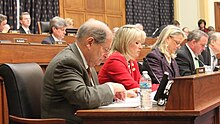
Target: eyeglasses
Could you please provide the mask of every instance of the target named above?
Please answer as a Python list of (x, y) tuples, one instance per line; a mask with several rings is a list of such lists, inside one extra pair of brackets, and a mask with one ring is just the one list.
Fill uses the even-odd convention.
[(98, 43), (98, 40), (93, 37), (93, 38), (96, 42), (99, 46), (100, 45), (105, 52), (105, 53), (109, 53), (110, 49), (110, 48), (103, 46), (102, 43)]
[(111, 48), (106, 47), (102, 46), (104, 45), (98, 44), (101, 45), (105, 52), (105, 53), (109, 53), (110, 49)]
[(175, 37), (170, 36), (173, 41), (175, 41), (176, 44), (179, 45), (181, 44), (181, 41), (178, 41), (173, 38)]

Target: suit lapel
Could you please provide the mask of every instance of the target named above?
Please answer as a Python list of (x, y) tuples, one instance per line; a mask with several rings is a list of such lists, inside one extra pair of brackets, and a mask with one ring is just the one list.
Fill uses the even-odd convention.
[[(80, 62), (79, 62), (84, 68), (85, 72), (87, 72), (88, 77), (89, 77), (89, 75), (87, 71), (85, 66), (84, 66), (82, 56), (81, 58), (80, 52), (79, 52), (77, 47), (75, 43), (69, 45), (70, 48), (76, 56)], [(90, 79), (88, 78), (89, 80), (88, 82), (84, 82), (87, 83), (88, 86), (92, 86), (94, 85), (92, 84), (97, 85), (98, 84), (98, 80), (96, 72), (94, 68), (95, 67), (91, 67), (91, 71), (90, 69), (91, 73), (91, 77), (93, 81), (93, 84), (92, 83)]]
[(186, 49), (184, 50), (185, 52), (189, 58), (188, 59), (190, 63), (191, 71), (194, 72), (195, 68), (195, 67), (192, 55), (191, 55), (190, 51), (187, 47), (185, 44), (183, 47), (183, 49)]

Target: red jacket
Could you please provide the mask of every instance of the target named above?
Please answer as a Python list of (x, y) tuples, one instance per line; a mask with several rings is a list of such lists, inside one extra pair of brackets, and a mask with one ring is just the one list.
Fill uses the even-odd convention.
[(139, 70), (138, 66), (137, 61), (130, 60), (130, 69), (128, 66), (127, 62), (125, 58), (121, 53), (117, 52), (115, 52), (107, 59), (99, 72), (98, 76), (99, 80), (99, 83), (102, 84), (108, 82), (114, 82), (118, 83), (123, 84), (126, 89), (128, 90), (134, 88), (138, 88), (139, 86), (139, 81), (141, 76)]

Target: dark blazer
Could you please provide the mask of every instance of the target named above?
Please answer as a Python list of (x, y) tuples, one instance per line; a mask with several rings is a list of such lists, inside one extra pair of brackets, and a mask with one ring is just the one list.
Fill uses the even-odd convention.
[[(26, 34), (26, 33), (22, 26), (20, 26), (19, 31), (21, 33)], [(32, 33), (31, 30), (30, 33)]]
[[(176, 59), (171, 59), (171, 64), (168, 63), (163, 53), (160, 52), (158, 48), (154, 49), (146, 56), (146, 58), (148, 63), (153, 73), (156, 75), (154, 76), (150, 75), (150, 73), (148, 74), (151, 76), (152, 80), (152, 83), (159, 83), (155, 78), (155, 76), (160, 80), (158, 81), (161, 81), (165, 71), (169, 73), (169, 79), (172, 79), (178, 76), (180, 76), (179, 73), (179, 69), (177, 64), (175, 60)], [(143, 63), (143, 71), (147, 69), (145, 68), (147, 63), (146, 62), (145, 60)]]
[(40, 42), (43, 44), (55, 44), (55, 41), (53, 37), (52, 36), (51, 34), (50, 36), (49, 36), (42, 40), (44, 41)]
[(211, 57), (210, 48), (207, 46), (203, 52), (200, 54), (202, 55), (204, 59), (204, 63), (205, 65), (209, 65), (210, 67), (211, 63)]
[[(185, 44), (184, 46), (183, 46), (178, 50), (177, 51), (177, 55), (176, 60), (179, 67), (180, 75), (183, 76), (192, 75), (196, 73), (195, 71), (195, 67), (192, 56), (189, 50)], [(199, 57), (200, 61), (204, 62), (204, 60), (202, 56), (201, 55), (197, 56)], [(204, 65), (200, 62), (199, 61), (199, 66), (201, 67)]]
[(49, 64), (45, 72), (43, 90), (41, 100), (42, 101), (41, 110), (41, 114), (42, 118), (51, 118), (55, 117), (62, 118), (66, 119), (68, 124), (77, 123), (81, 123), (81, 119), (73, 114), (79, 109), (89, 109), (96, 108), (102, 105), (107, 105), (113, 102), (113, 98), (114, 96), (108, 84), (97, 85), (98, 83), (98, 79), (97, 74), (94, 68), (91, 68), (92, 78), (95, 85), (96, 86), (92, 86), (91, 80), (87, 71), (83, 63), (83, 61), (77, 48), (75, 43), (70, 45), (63, 50), (54, 57)]

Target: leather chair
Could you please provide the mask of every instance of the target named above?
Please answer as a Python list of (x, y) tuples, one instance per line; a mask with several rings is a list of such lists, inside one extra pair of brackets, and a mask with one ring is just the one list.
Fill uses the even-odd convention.
[(49, 26), (49, 20), (48, 22), (40, 21), (41, 22), (37, 22), (38, 28), (38, 33), (41, 34), (49, 34), (49, 29), (50, 31)]
[(0, 65), (0, 76), (4, 78), (3, 79), (5, 86), (8, 105), (9, 113), (10, 123), (15, 123), (17, 124), (18, 122), (24, 124), (66, 124), (65, 119), (54, 118), (48, 119), (40, 119), (41, 117), (41, 93), (43, 81), (43, 72), (41, 68), (38, 64), (34, 63), (23, 63), (21, 64), (4, 64)]

